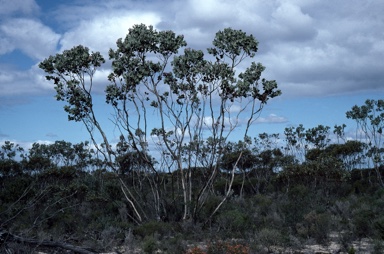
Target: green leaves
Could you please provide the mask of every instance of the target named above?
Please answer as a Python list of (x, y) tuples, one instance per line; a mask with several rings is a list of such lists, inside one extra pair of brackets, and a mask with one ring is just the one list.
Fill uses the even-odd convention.
[[(197, 103), (199, 99), (199, 92), (203, 97), (216, 90), (220, 93), (220, 97), (224, 100), (228, 99), (232, 102), (237, 98), (250, 96), (264, 104), (270, 98), (280, 95), (276, 82), (264, 80), (259, 84), (261, 74), (266, 68), (259, 63), (253, 63), (242, 73), (236, 79), (234, 67), (246, 57), (253, 57), (257, 51), (258, 41), (251, 35), (247, 35), (244, 31), (227, 28), (217, 33), (213, 42), (213, 48), (208, 49), (209, 53), (216, 57), (217, 61), (213, 62), (206, 60), (203, 51), (188, 48), (184, 50), (184, 54), (174, 57), (171, 71), (165, 72), (172, 54), (176, 54), (180, 48), (187, 45), (182, 35), (177, 35), (172, 31), (157, 31), (151, 26), (140, 24), (131, 28), (125, 38), (117, 40), (117, 49), (109, 51), (113, 71), (108, 78), (112, 83), (106, 88), (106, 102), (117, 108), (118, 101), (131, 100), (136, 97), (137, 87), (140, 83), (155, 86), (162, 83), (168, 85), (172, 93), (177, 95), (177, 102), (182, 106), (184, 99), (188, 98)], [(80, 45), (44, 60), (39, 66), (48, 74), (46, 78), (55, 84), (56, 93), (56, 99), (68, 102), (64, 109), (68, 114), (69, 120), (79, 121), (87, 117), (92, 108), (91, 88), (93, 84), (86, 84), (86, 75), (92, 79), (97, 67), (106, 62), (99, 52), (90, 53), (88, 48)], [(150, 96), (146, 96), (153, 107), (159, 107), (159, 101), (153, 101)], [(166, 100), (168, 96), (161, 96), (161, 101)], [(216, 84), (209, 89), (209, 84)], [(230, 62), (226, 62), (225, 58), (229, 58)]]
[(159, 43), (158, 48), (156, 52), (160, 53), (161, 55), (168, 56), (172, 54), (177, 54), (180, 47), (184, 47), (188, 45), (187, 44), (184, 39), (184, 35), (177, 35), (172, 31), (161, 31), (158, 36), (159, 38)]
[[(79, 45), (69, 50), (65, 50), (62, 54), (56, 54), (55, 56), (51, 56), (39, 64), (39, 67), (49, 74), (65, 75), (76, 74), (80, 74), (89, 71), (91, 68), (100, 67), (105, 61), (99, 52), (89, 53), (89, 48)], [(54, 79), (56, 76), (47, 76)]]
[[(187, 46), (182, 35), (177, 35), (172, 31), (157, 31), (151, 26), (142, 25), (136, 25), (130, 29), (126, 37), (117, 41), (117, 50), (110, 49), (109, 56), (112, 60), (112, 68), (113, 72), (109, 75), (109, 80), (113, 83), (106, 89), (107, 97), (107, 103), (112, 103), (113, 106), (117, 106), (117, 101), (121, 100), (132, 99), (136, 97), (137, 87), (141, 83), (156, 85), (160, 83), (165, 78), (164, 83), (171, 84), (173, 81), (171, 72), (168, 77), (164, 71), (168, 63), (168, 59), (172, 54), (176, 54), (181, 47)], [(157, 59), (160, 61), (153, 61)]]
[(184, 50), (184, 55), (176, 56), (172, 62), (173, 70), (175, 77), (181, 79), (185, 79), (189, 82), (193, 82), (197, 75), (203, 73), (207, 65), (207, 61), (204, 58), (204, 53), (200, 50), (196, 50), (188, 48)]
[(383, 136), (384, 122), (384, 100), (366, 100), (364, 105), (360, 106), (354, 105), (351, 110), (346, 112), (347, 118), (355, 120), (357, 122), (359, 130), (363, 133), (365, 137), (364, 141), (368, 146), (366, 155), (373, 162), (377, 175), (377, 177), (381, 186), (384, 186), (384, 182), (381, 177), (381, 173), (379, 169), (380, 164), (384, 161), (384, 145), (382, 141)]
[[(227, 28), (217, 33), (213, 42), (214, 47), (208, 49), (208, 52), (216, 58), (216, 63), (210, 66), (212, 67), (205, 77), (205, 81), (213, 81), (216, 79), (221, 79), (221, 84), (222, 98), (228, 99), (232, 102), (237, 98), (243, 97), (246, 98), (250, 96), (254, 99), (258, 99), (263, 104), (267, 102), (268, 98), (272, 98), (280, 95), (281, 91), (277, 90), (277, 83), (273, 81), (262, 80), (262, 84), (263, 88), (261, 89), (259, 82), (261, 74), (266, 68), (261, 64), (252, 62), (245, 72), (238, 75), (239, 80), (236, 82), (235, 72), (234, 68), (239, 64), (247, 57), (254, 57), (258, 49), (258, 42), (252, 35), (248, 35), (244, 32), (240, 30), (235, 30), (231, 28)], [(225, 62), (226, 58), (229, 58), (230, 62)]]
[(366, 100), (364, 105), (360, 106), (354, 105), (351, 110), (346, 112), (346, 115), (348, 119), (353, 119), (357, 121), (361, 121), (370, 120), (372, 125), (376, 125), (377, 126), (384, 122), (384, 100)]
[[(62, 54), (57, 54), (46, 59), (39, 64), (39, 67), (47, 73), (52, 75), (45, 76), (47, 80), (53, 80), (54, 82), (56, 93), (56, 99), (62, 101), (66, 101), (68, 104), (64, 106), (64, 110), (68, 113), (68, 120), (80, 121), (89, 115), (89, 114), (92, 109), (92, 100), (91, 95), (92, 83), (92, 79), (97, 67), (100, 67), (105, 61), (99, 52), (90, 53), (88, 48), (80, 45), (69, 50), (65, 50)], [(86, 84), (86, 79), (90, 78), (90, 84)]]
[(213, 44), (216, 48), (209, 48), (208, 52), (214, 56), (219, 60), (224, 58), (225, 55), (230, 58), (234, 62), (237, 57), (249, 56), (252, 57), (254, 56), (258, 49), (258, 41), (251, 35), (246, 35), (246, 33), (240, 30), (235, 30), (231, 28), (227, 28), (222, 31), (217, 32)]

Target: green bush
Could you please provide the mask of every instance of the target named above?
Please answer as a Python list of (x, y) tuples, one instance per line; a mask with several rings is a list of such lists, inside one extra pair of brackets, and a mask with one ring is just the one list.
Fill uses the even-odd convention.
[(159, 248), (162, 252), (163, 253), (185, 253), (186, 251), (186, 247), (183, 242), (183, 236), (181, 235), (177, 235), (166, 239), (162, 239), (159, 243)]
[(270, 196), (264, 195), (256, 195), (253, 199), (254, 205), (257, 210), (259, 215), (265, 216), (265, 215), (269, 214), (271, 205), (272, 205), (273, 201)]
[(145, 254), (146, 253), (150, 253), (148, 254), (155, 253), (158, 249), (158, 244), (156, 239), (152, 236), (148, 236), (146, 237), (145, 237), (142, 243), (142, 248)]
[(359, 237), (359, 238), (372, 236), (374, 232), (372, 223), (372, 219), (375, 218), (376, 215), (373, 209), (367, 204), (363, 204), (359, 207), (353, 210), (352, 214), (352, 218), (353, 230), (357, 237)]
[(296, 185), (289, 189), (288, 195), (282, 195), (281, 205), (282, 213), (284, 214), (286, 225), (290, 227), (294, 228), (296, 224), (302, 222), (304, 215), (308, 213), (310, 206), (313, 201), (311, 198), (311, 194), (310, 190), (306, 187), (302, 185)]
[(262, 228), (256, 235), (256, 242), (261, 246), (265, 246), (268, 250), (268, 252), (272, 252), (272, 247), (283, 246), (285, 243), (284, 238), (280, 231), (279, 231), (275, 229), (266, 228)]
[(375, 237), (378, 239), (384, 240), (384, 216), (380, 215), (378, 215), (376, 219), (375, 219), (373, 223), (375, 232)]
[(384, 253), (384, 242), (381, 240), (375, 240), (373, 243), (373, 250), (372, 254), (380, 254)]
[(328, 237), (330, 229), (330, 223), (331, 219), (329, 214), (325, 213), (317, 213), (316, 211), (312, 211), (310, 212), (304, 216), (304, 218), (303, 222), (297, 224), (296, 229), (299, 234), (300, 235), (305, 238), (313, 238), (319, 243), (325, 243)]
[(161, 236), (161, 238), (171, 235), (173, 231), (171, 224), (165, 222), (157, 221), (150, 221), (136, 227), (133, 231), (134, 235), (138, 236), (142, 238), (157, 235)]
[(220, 214), (217, 219), (216, 223), (217, 223), (221, 233), (223, 237), (240, 237), (244, 236), (245, 231), (247, 231), (250, 227), (250, 225), (248, 217), (242, 212), (238, 210), (228, 210), (230, 211), (225, 211)]

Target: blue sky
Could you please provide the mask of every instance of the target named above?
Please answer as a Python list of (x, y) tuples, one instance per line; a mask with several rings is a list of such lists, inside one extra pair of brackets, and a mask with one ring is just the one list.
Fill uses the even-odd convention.
[[(99, 51), (107, 58), (108, 48), (114, 48), (117, 39), (125, 36), (129, 28), (136, 24), (143, 23), (154, 26), (158, 30), (171, 30), (184, 35), (190, 47), (202, 49), (208, 48), (216, 32), (227, 27), (243, 30), (254, 35), (259, 42), (259, 52), (255, 59), (266, 67), (264, 78), (277, 80), (283, 95), (270, 101), (250, 133), (253, 137), (262, 132), (283, 133), (285, 127), (303, 124), (306, 129), (322, 124), (332, 127), (346, 122), (349, 135), (354, 136), (355, 123), (346, 119), (345, 112), (355, 105), (362, 105), (366, 99), (384, 99), (384, 2), (380, 0), (337, 0), (333, 1), (313, 0), (185, 0), (157, 0), (147, 1), (111, 0), (107, 1), (75, 0), (58, 1), (44, 0), (0, 0), (0, 89), (0, 143), (9, 140), (27, 147), (34, 142), (53, 142), (58, 139), (77, 143), (89, 139), (88, 134), (80, 123), (68, 122), (62, 104), (54, 99), (53, 85), (44, 80), (44, 74), (36, 65), (47, 57), (79, 44), (89, 47), (92, 51)], [(100, 92), (97, 108), (101, 114), (108, 114)], [(108, 131), (112, 139), (119, 135), (110, 127)], [(107, 79), (100, 79), (99, 84), (107, 85)]]

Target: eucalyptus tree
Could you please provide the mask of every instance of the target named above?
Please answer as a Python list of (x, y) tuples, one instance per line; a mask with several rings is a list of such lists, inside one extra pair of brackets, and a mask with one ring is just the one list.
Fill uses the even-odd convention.
[(346, 142), (346, 138), (345, 131), (346, 125), (344, 124), (340, 125), (335, 125), (333, 130), (333, 134), (336, 135), (337, 141), (337, 143), (340, 143), (341, 141)]
[(32, 144), (32, 146), (28, 151), (28, 155), (26, 160), (25, 161), (26, 167), (30, 174), (36, 174), (41, 173), (48, 169), (53, 167), (56, 166), (51, 159), (52, 155), (52, 150), (51, 150), (49, 145), (47, 144), (41, 144), (36, 142)]
[[(218, 171), (226, 142), (233, 137), (247, 140), (248, 131), (269, 99), (280, 95), (276, 81), (263, 79), (261, 75), (265, 68), (262, 64), (249, 61), (258, 50), (258, 43), (253, 35), (247, 35), (244, 31), (227, 28), (216, 33), (213, 44), (205, 53), (201, 50), (186, 48), (187, 44), (182, 35), (177, 35), (172, 31), (157, 31), (153, 27), (141, 24), (130, 28), (126, 37), (117, 40), (116, 49), (110, 49), (109, 57), (112, 62), (112, 71), (108, 77), (109, 84), (106, 88), (106, 101), (113, 109), (115, 113), (112, 120), (121, 133), (122, 141), (129, 145), (129, 151), (135, 151), (149, 168), (146, 174), (151, 176), (150, 181), (152, 196), (157, 220), (167, 212), (164, 206), (165, 197), (160, 187), (159, 173), (167, 172), (172, 174), (176, 172), (181, 186), (178, 196), (182, 197), (183, 208), (182, 219), (196, 218), (211, 190)], [(92, 94), (93, 82), (96, 71), (105, 61), (99, 52), (90, 53), (88, 47), (78, 46), (48, 58), (38, 65), (48, 74), (46, 78), (54, 83), (57, 94), (56, 98), (67, 103), (64, 108), (68, 115), (69, 120), (83, 122), (90, 134), (95, 146), (104, 156), (112, 170), (119, 171), (115, 162), (116, 153), (107, 135), (94, 111)], [(124, 193), (139, 223), (147, 218), (145, 209), (141, 209), (139, 202), (140, 197), (133, 195), (129, 187), (122, 181)], [(193, 186), (192, 176), (193, 170), (202, 167), (210, 169), (205, 182), (199, 186)], [(236, 162), (231, 171), (231, 176), (226, 193), (211, 215), (217, 211), (230, 194), (236, 166)], [(95, 137), (95, 129), (102, 136), (103, 144), (97, 144)], [(241, 158), (243, 153), (239, 153), (237, 163)], [(152, 163), (152, 158), (156, 158), (157, 163)], [(184, 47), (183, 54), (178, 52)], [(247, 147), (247, 142), (242, 143)]]
[(10, 141), (4, 141), (0, 148), (0, 160), (10, 159), (14, 160), (17, 156), (20, 156), (22, 159), (24, 156), (24, 150), (21, 146)]
[(3, 177), (7, 177), (11, 176), (20, 175), (23, 171), (23, 170), (21, 163), (17, 160), (20, 158), (24, 158), (25, 154), (24, 153), (24, 149), (20, 146), (10, 141), (4, 141), (0, 148), (0, 178)]
[(366, 100), (364, 105), (360, 106), (354, 105), (351, 110), (346, 112), (346, 117), (349, 119), (355, 120), (357, 124), (357, 133), (362, 133), (364, 136), (356, 137), (366, 143), (368, 148), (366, 155), (370, 160), (373, 164), (373, 166), (376, 171), (378, 180), (380, 185), (384, 187), (384, 182), (382, 179), (381, 174), (379, 168), (383, 164), (384, 158), (384, 137), (383, 133), (384, 125), (384, 100)]
[(296, 156), (297, 159), (302, 162), (305, 160), (308, 150), (315, 148), (320, 149), (324, 149), (328, 145), (330, 141), (329, 137), (330, 133), (330, 127), (328, 126), (319, 125), (313, 128), (305, 129), (301, 123), (299, 126), (295, 127), (291, 126), (286, 128), (284, 132), (286, 144), (285, 150), (287, 155)]
[(223, 175), (226, 173), (231, 172), (235, 169), (237, 169), (237, 174), (242, 174), (242, 181), (240, 191), (240, 197), (243, 197), (244, 188), (246, 179), (249, 183), (249, 174), (253, 169), (257, 162), (257, 158), (248, 147), (249, 146), (242, 141), (238, 141), (237, 143), (231, 142), (227, 142), (225, 149), (226, 150), (221, 159), (220, 164), (220, 168), (224, 171)]
[(366, 146), (366, 144), (360, 141), (356, 140), (349, 140), (342, 144), (332, 144), (327, 147), (326, 150), (328, 152), (333, 156), (334, 156), (338, 158), (342, 161), (346, 169), (350, 171), (354, 169), (359, 165), (360, 165), (364, 162), (364, 158), (365, 156), (363, 152)]
[(254, 137), (254, 146), (253, 150), (258, 153), (265, 150), (270, 150), (277, 149), (280, 141), (279, 133), (267, 134), (269, 133), (263, 132), (265, 133), (261, 133), (256, 137)]
[(305, 130), (304, 126), (301, 123), (299, 126), (295, 127), (294, 126), (286, 127), (284, 131), (286, 145), (284, 149), (286, 153), (286, 155), (295, 157), (299, 160), (297, 161), (303, 162), (305, 158), (306, 150), (307, 149), (305, 140), (306, 136)]
[(329, 134), (330, 127), (328, 126), (319, 125), (315, 127), (308, 129), (307, 130), (305, 134), (306, 138), (305, 139), (308, 144), (309, 145), (315, 147), (313, 148), (323, 149), (328, 145), (330, 141), (329, 136), (330, 132)]

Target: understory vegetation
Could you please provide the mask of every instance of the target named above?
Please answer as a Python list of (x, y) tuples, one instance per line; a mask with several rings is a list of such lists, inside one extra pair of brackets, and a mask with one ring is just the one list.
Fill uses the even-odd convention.
[[(353, 241), (368, 238), (377, 249), (382, 251), (382, 241), (384, 237), (384, 190), (380, 184), (376, 170), (367, 168), (347, 170), (341, 159), (329, 151), (341, 150), (345, 145), (328, 144), (321, 151), (325, 154), (312, 159), (311, 154), (320, 151), (313, 149), (307, 151), (306, 161), (300, 163), (277, 149), (258, 151), (254, 149), (248, 153), (236, 172), (231, 194), (219, 211), (210, 217), (212, 211), (222, 199), (231, 176), (225, 169), (233, 162), (231, 158), (236, 158), (236, 151), (226, 154), (206, 202), (194, 219), (183, 219), (183, 196), (175, 194), (180, 186), (180, 172), (159, 172), (157, 176), (164, 199), (162, 203), (162, 218), (154, 218), (152, 187), (139, 165), (131, 161), (129, 165), (121, 164), (121, 171), (118, 175), (107, 170), (107, 166), (97, 158), (87, 142), (77, 144), (61, 141), (48, 145), (35, 143), (27, 153), (17, 145), (7, 141), (2, 147), (0, 166), (0, 227), (2, 231), (2, 249), (27, 252), (43, 248), (38, 243), (47, 240), (71, 244), (92, 252), (112, 251), (124, 245), (126, 252), (137, 250), (150, 254), (160, 250), (164, 253), (263, 253), (276, 251), (276, 247), (298, 249), (306, 243), (328, 244), (332, 234), (338, 234), (338, 240), (343, 251), (351, 251)], [(137, 222), (120, 186), (121, 181), (130, 186), (139, 200), (140, 207), (147, 216), (141, 224)], [(195, 168), (192, 177), (197, 190), (204, 184), (204, 176), (209, 169)], [(38, 244), (30, 244), (20, 239), (35, 239)], [(11, 237), (7, 239), (7, 234), (21, 238), (18, 240)], [(384, 170), (381, 165), (379, 172), (382, 177)], [(272, 135), (262, 134), (264, 138)]]

